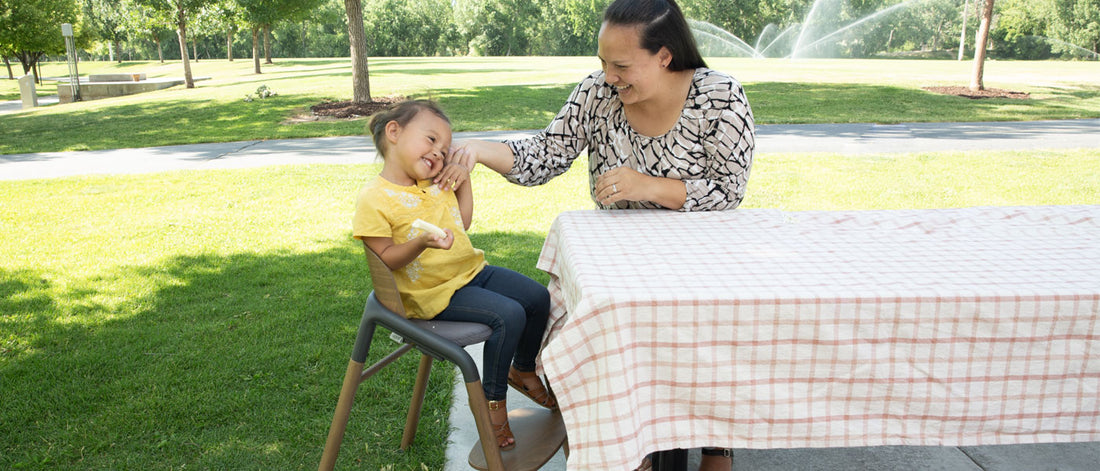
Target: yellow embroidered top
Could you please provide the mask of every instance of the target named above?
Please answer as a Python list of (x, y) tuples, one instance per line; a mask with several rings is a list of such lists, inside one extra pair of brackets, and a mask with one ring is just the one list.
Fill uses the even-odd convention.
[(424, 250), (417, 259), (393, 272), (408, 318), (431, 319), (448, 306), (453, 293), (473, 279), (487, 265), (483, 251), (474, 248), (464, 229), (461, 215), (455, 193), (442, 190), (429, 180), (423, 180), (412, 186), (397, 185), (379, 176), (360, 190), (353, 219), (353, 237), (360, 239), (367, 237), (391, 237), (396, 245), (421, 235), (421, 231), (410, 226), (418, 218), (444, 229), (451, 229), (456, 239), (449, 250), (429, 248)]

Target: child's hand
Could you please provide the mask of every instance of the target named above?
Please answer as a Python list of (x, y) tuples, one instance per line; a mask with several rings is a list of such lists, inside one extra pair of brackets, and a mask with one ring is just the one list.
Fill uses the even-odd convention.
[(443, 229), (447, 237), (436, 237), (426, 233), (420, 236), (420, 237), (424, 238), (427, 247), (439, 249), (448, 250), (452, 247), (454, 240), (454, 235), (451, 229)]
[(433, 181), (442, 189), (445, 190), (453, 191), (459, 187), (469, 179), (469, 169), (465, 166), (459, 163), (447, 163)]

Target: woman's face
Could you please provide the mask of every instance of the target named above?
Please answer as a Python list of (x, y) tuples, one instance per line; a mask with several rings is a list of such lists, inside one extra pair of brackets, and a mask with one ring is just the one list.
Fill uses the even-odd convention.
[(661, 89), (659, 82), (660, 75), (671, 60), (671, 54), (665, 47), (655, 54), (641, 47), (641, 25), (619, 25), (606, 23), (601, 26), (598, 38), (598, 56), (601, 62), (607, 83), (615, 87), (624, 105), (633, 105), (644, 101), (659, 93)]

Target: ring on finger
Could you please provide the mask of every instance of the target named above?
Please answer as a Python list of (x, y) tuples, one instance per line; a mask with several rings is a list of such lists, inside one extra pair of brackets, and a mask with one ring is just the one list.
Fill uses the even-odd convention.
[(612, 186), (612, 193), (618, 193), (617, 187), (614, 183)]

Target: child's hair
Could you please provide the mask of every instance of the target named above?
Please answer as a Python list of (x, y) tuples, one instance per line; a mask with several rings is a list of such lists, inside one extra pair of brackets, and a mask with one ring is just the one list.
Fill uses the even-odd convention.
[(421, 99), (404, 101), (386, 110), (373, 115), (368, 126), (371, 132), (374, 143), (380, 155), (385, 157), (386, 151), (385, 129), (388, 122), (394, 121), (402, 127), (406, 125), (420, 112), (425, 110), (430, 111), (450, 124), (450, 120), (439, 106), (434, 101)]

